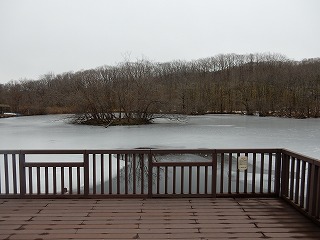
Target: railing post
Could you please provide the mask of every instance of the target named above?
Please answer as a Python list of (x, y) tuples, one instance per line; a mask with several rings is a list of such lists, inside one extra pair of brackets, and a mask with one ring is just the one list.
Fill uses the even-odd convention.
[[(280, 188), (281, 178), (281, 165), (283, 165), (282, 163), (281, 154), (280, 150), (276, 152), (275, 167), (275, 192), (279, 198), (281, 194)], [(269, 170), (270, 172), (270, 169)]]
[(89, 195), (89, 178), (90, 174), (89, 165), (89, 155), (86, 150), (83, 155), (84, 163), (84, 195), (87, 196)]
[(20, 152), (19, 155), (19, 172), (20, 188), (20, 196), (24, 196), (26, 193), (26, 180), (25, 163), (25, 154), (24, 154)]
[(320, 166), (318, 165), (316, 166), (317, 172), (317, 180), (315, 190), (316, 190), (315, 203), (315, 218), (319, 220), (320, 222)]
[(314, 216), (316, 215), (315, 210), (316, 212), (316, 207), (317, 201), (316, 203), (317, 197), (317, 186), (318, 178), (317, 180), (318, 174), (318, 170), (314, 162), (313, 161), (311, 168), (311, 173), (310, 186), (309, 205), (309, 214), (310, 216)]
[(284, 197), (288, 197), (288, 193), (289, 177), (289, 165), (290, 161), (289, 160), (289, 156), (287, 154), (283, 153), (282, 154), (282, 164), (281, 181), (281, 196)]
[(151, 198), (152, 198), (152, 190), (153, 176), (153, 172), (152, 155), (152, 151), (151, 148), (148, 156), (148, 197)]
[(217, 152), (216, 149), (213, 153), (212, 151), (212, 197), (215, 198), (216, 198), (216, 190), (217, 174)]

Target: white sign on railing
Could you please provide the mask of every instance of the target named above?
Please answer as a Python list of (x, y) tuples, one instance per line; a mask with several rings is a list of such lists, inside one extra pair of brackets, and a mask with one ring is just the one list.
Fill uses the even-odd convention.
[(244, 171), (248, 169), (248, 157), (246, 156), (239, 156), (238, 159), (238, 170), (240, 171)]

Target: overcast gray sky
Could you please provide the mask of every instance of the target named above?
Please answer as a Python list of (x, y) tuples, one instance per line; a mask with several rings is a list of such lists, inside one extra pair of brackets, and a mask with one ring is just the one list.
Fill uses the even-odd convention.
[(299, 60), (305, 58), (320, 57), (320, 1), (316, 0), (0, 0), (0, 83), (5, 83), (11, 80), (30, 79), (37, 79), (42, 75), (50, 72), (59, 73), (99, 67), (103, 65), (114, 65), (128, 57), (132, 60), (146, 58), (153, 61), (190, 60), (212, 56), (222, 53), (236, 53), (241, 54), (262, 52), (281, 53), (292, 59)]

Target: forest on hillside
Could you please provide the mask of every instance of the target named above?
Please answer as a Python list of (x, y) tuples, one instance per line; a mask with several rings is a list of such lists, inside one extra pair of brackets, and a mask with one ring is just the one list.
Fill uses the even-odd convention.
[(109, 125), (107, 124), (137, 124), (148, 123), (157, 114), (195, 114), (218, 113), (233, 113), (258, 114), (262, 116), (275, 116), (301, 118), (320, 117), (320, 59), (306, 59), (302, 61), (293, 61), (280, 54), (249, 54), (245, 55), (231, 54), (221, 54), (216, 56), (190, 61), (152, 62), (144, 59), (133, 61), (124, 61), (114, 66), (105, 66), (87, 70), (57, 74), (50, 73), (44, 75), (38, 80), (29, 80), (13, 81), (6, 84), (0, 84), (0, 104), (6, 104), (11, 106), (11, 111), (26, 115), (64, 113), (75, 113), (79, 116), (78, 123)]

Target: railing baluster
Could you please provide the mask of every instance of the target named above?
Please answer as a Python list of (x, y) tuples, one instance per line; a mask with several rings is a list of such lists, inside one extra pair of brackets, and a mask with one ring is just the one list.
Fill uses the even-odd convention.
[(144, 194), (144, 154), (141, 154), (141, 194)]
[(281, 153), (279, 151), (276, 153), (275, 166), (275, 193), (278, 195), (276, 196), (280, 196), (280, 190), (281, 174)]
[(47, 195), (49, 192), (49, 180), (48, 167), (45, 167), (45, 194)]
[(294, 199), (296, 204), (300, 203), (299, 202), (299, 194), (300, 178), (300, 162), (302, 162), (298, 159), (296, 159), (296, 169), (295, 184), (295, 188)]
[(4, 162), (5, 178), (5, 190), (6, 194), (9, 194), (9, 180), (8, 165), (8, 155), (6, 154), (4, 154)]
[(64, 175), (64, 167), (61, 167), (61, 193), (62, 195), (65, 194), (65, 190)]
[(312, 164), (311, 169), (310, 189), (309, 204), (309, 212), (310, 216), (315, 216), (315, 209), (316, 201), (317, 181), (317, 169), (315, 164)]
[(94, 196), (96, 194), (97, 186), (97, 176), (96, 171), (97, 173), (96, 164), (96, 154), (91, 154), (93, 155), (92, 164), (92, 178), (93, 182), (92, 185), (93, 183), (92, 189), (93, 187), (93, 192)]
[(271, 188), (272, 172), (272, 164), (273, 166), (272, 161), (272, 153), (269, 153), (269, 157), (268, 172), (268, 191), (269, 195), (271, 192)]
[[(26, 194), (26, 178), (25, 161), (25, 155), (20, 153), (19, 156), (19, 163), (20, 185), (20, 195), (23, 196)], [(0, 192), (1, 194), (1, 190), (0, 188)]]
[(204, 189), (204, 193), (207, 194), (208, 192), (208, 166), (205, 166), (205, 178)]
[(81, 191), (80, 192), (81, 188), (81, 183), (80, 179), (81, 181), (81, 176), (80, 167), (77, 167), (77, 194), (80, 195)]
[(173, 187), (172, 185), (173, 189), (173, 194), (176, 194), (176, 166), (174, 166), (173, 169)]
[(252, 193), (255, 193), (256, 191), (256, 153), (253, 153), (253, 164), (252, 169), (253, 167), (252, 172)]
[(136, 187), (137, 183), (136, 178), (136, 169), (137, 171), (136, 166), (136, 154), (133, 154), (132, 165), (133, 165), (132, 169), (132, 173), (133, 177), (132, 175), (133, 183), (133, 194), (136, 194)]
[(217, 179), (217, 154), (218, 153), (214, 152), (212, 154), (212, 187), (211, 191), (212, 191), (211, 193), (213, 198), (216, 198), (216, 194), (217, 186), (216, 187)]
[(224, 183), (224, 153), (221, 153), (221, 164), (220, 179), (220, 193), (223, 193)]
[(89, 154), (86, 152), (83, 153), (84, 169), (84, 195), (87, 196), (89, 195), (89, 191), (90, 187), (89, 185), (90, 173), (89, 158)]
[(160, 166), (157, 166), (157, 194), (161, 193), (160, 192)]
[(300, 207), (302, 208), (306, 207), (304, 206), (305, 202), (305, 186), (306, 182), (305, 182), (306, 166), (306, 162), (302, 160), (302, 164), (301, 169), (302, 167), (301, 178), (301, 183), (300, 200)]
[[(2, 175), (0, 170), (0, 194), (2, 194)], [(2, 160), (0, 157), (0, 163), (1, 165), (1, 160)]]
[[(244, 193), (247, 193), (247, 185), (248, 185), (247, 183), (248, 181), (247, 182), (248, 178), (247, 180), (248, 176), (247, 172), (248, 174), (248, 170), (247, 168), (244, 172)], [(245, 153), (246, 158), (247, 156), (248, 162), (249, 160), (248, 153)]]
[(289, 177), (289, 156), (286, 154), (282, 154), (282, 164), (281, 181), (281, 196), (286, 197), (288, 197), (288, 193)]
[(293, 200), (294, 190), (294, 181), (295, 165), (295, 158), (291, 157), (291, 162), (290, 160), (291, 164), (290, 179), (290, 190), (289, 199), (292, 200)]
[(152, 155), (151, 151), (148, 155), (148, 195), (150, 199), (153, 195), (153, 162)]
[(192, 166), (189, 166), (189, 194), (193, 193), (192, 192)]
[(316, 219), (319, 219), (320, 211), (320, 167), (318, 166), (316, 166), (317, 172), (318, 173), (317, 176), (318, 181), (317, 182), (317, 191), (316, 189), (317, 196), (315, 201), (316, 205), (315, 208), (316, 206), (316, 211), (315, 215)]
[[(14, 154), (12, 154), (12, 162), (13, 178), (13, 190), (14, 194), (17, 194), (17, 170), (16, 159), (16, 155)], [(1, 194), (1, 190), (0, 192)]]
[(180, 189), (180, 193), (183, 194), (184, 194), (184, 166), (181, 166), (181, 182), (180, 186), (181, 184)]
[(57, 193), (57, 175), (56, 177), (57, 173), (57, 168), (55, 167), (53, 167), (53, 194), (56, 195)]
[(112, 173), (112, 155), (113, 154), (109, 153), (109, 173), (108, 177), (109, 185), (109, 194), (110, 194), (114, 193), (111, 191), (113, 190), (112, 187), (112, 178), (113, 180)]
[(129, 155), (125, 154), (125, 164), (124, 166), (125, 170), (124, 168), (125, 172), (125, 184), (124, 182), (125, 186), (125, 194), (128, 194), (128, 156)]
[(264, 191), (263, 186), (264, 188), (264, 154), (262, 151), (261, 155), (261, 159), (260, 170), (260, 193), (263, 193)]
[(307, 187), (306, 202), (306, 211), (309, 212), (310, 210), (310, 202), (311, 186), (311, 181), (312, 169), (312, 165), (311, 163), (307, 163), (307, 169), (308, 167), (307, 176), (307, 184), (306, 189)]
[(229, 167), (228, 182), (228, 193), (231, 194), (232, 190), (232, 153), (229, 153)]
[(29, 176), (29, 194), (33, 194), (33, 168), (31, 167), (28, 168)]
[(196, 192), (198, 195), (200, 192), (200, 166), (197, 166), (197, 181), (196, 179), (197, 183), (196, 181), (196, 189), (197, 187)]
[(236, 193), (239, 194), (240, 179), (240, 173), (238, 165), (238, 160), (240, 156), (240, 153), (237, 153), (237, 160), (236, 158), (237, 163), (236, 176)]
[(117, 182), (117, 194), (120, 194), (120, 154), (117, 154), (117, 178), (116, 176)]
[(37, 169), (37, 193), (38, 195), (41, 194), (41, 180), (40, 171), (40, 167), (35, 168)]
[(168, 166), (165, 166), (165, 194), (168, 194)]
[(101, 186), (100, 190), (101, 194), (104, 194), (105, 190), (104, 174), (105, 169), (104, 168), (104, 155), (102, 154), (100, 155), (101, 163), (100, 169), (101, 175)]
[(71, 194), (72, 196), (73, 192), (73, 168), (71, 167), (69, 167), (69, 194)]

